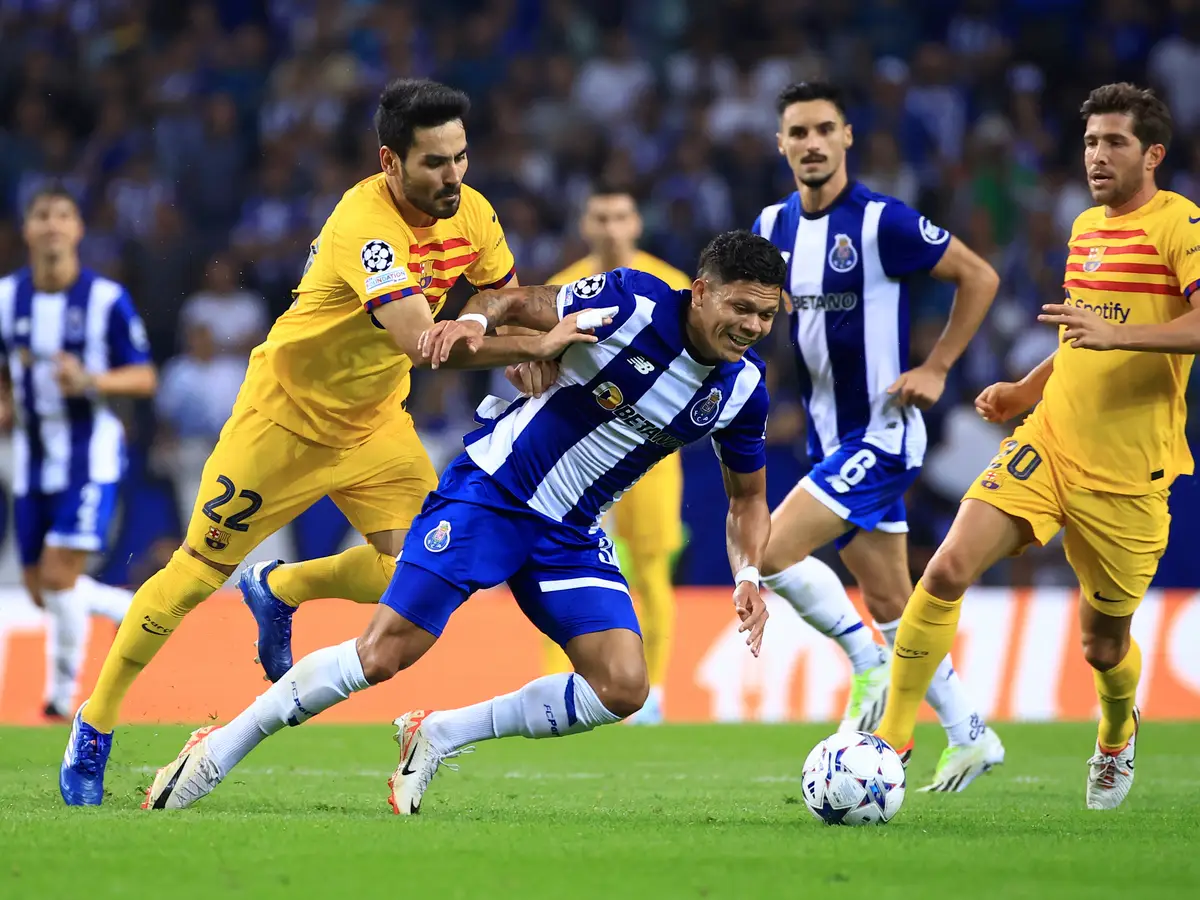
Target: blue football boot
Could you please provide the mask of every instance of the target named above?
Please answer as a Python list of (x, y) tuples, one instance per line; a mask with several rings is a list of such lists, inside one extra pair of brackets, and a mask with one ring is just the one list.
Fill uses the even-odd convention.
[(291, 642), (292, 634), (292, 618), (296, 610), (276, 597), (268, 585), (268, 575), (283, 561), (260, 562), (245, 570), (239, 580), (238, 585), (244, 600), (258, 624), (257, 659), (271, 682), (277, 682), (293, 665)]
[(104, 791), (104, 776), (112, 745), (113, 734), (100, 732), (82, 720), (83, 705), (74, 716), (69, 740), (60, 768), (60, 792), (65, 804), (69, 806), (98, 806), (102, 803)]

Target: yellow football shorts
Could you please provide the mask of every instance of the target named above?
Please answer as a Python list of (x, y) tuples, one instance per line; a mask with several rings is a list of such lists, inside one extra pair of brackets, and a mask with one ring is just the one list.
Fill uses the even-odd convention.
[(1026, 422), (1002, 443), (998, 454), (963, 497), (979, 500), (1030, 524), (1037, 544), (1044, 545), (1062, 528), (1065, 555), (1077, 577), (1086, 600), (1099, 612), (1111, 616), (1130, 616), (1139, 605), (1157, 569), (1158, 562), (1166, 548), (1169, 530), (1168, 489), (1145, 495), (1125, 495), (1095, 491), (1072, 483), (1072, 467), (1053, 452), (1039, 427)]
[(247, 405), (237, 404), (203, 470), (202, 481), (187, 531), (187, 545), (213, 563), (234, 565), (243, 560), (255, 546), (325, 495), (329, 495), (361, 534), (407, 529), (429, 492), (437, 485), (437, 475), (407, 413), (401, 413), (360, 445), (349, 449), (335, 448), (311, 442), (282, 427)]
[(641, 554), (672, 554), (681, 548), (683, 540), (681, 512), (683, 487), (682, 465), (678, 453), (673, 453), (658, 463), (639, 480), (637, 484), (616, 503), (611, 511), (613, 531), (621, 540)]

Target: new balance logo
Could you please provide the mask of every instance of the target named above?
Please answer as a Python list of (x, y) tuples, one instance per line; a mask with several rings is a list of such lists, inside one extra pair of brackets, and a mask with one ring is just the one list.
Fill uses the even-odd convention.
[(629, 363), (633, 366), (638, 373), (642, 375), (647, 375), (654, 371), (655, 365), (648, 360), (640, 356), (634, 356), (629, 359)]

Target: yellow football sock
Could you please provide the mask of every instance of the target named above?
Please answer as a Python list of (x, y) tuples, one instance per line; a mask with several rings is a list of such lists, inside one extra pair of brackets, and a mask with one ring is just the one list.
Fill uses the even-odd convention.
[(918, 583), (904, 611), (896, 635), (893, 652), (889, 694), (884, 715), (877, 734), (899, 751), (911, 741), (918, 711), (938, 666), (951, 650), (960, 614), (961, 597), (949, 602), (933, 596)]
[(224, 584), (226, 576), (180, 548), (176, 550), (167, 565), (144, 583), (135, 594), (106, 658), (82, 716), (85, 721), (101, 732), (111, 732), (119, 719), (121, 703), (137, 677), (159, 650), (187, 613)]
[(645, 657), (647, 662), (649, 682), (651, 686), (660, 687), (665, 686), (675, 621), (675, 599), (671, 576), (671, 561), (669, 553), (638, 555), (633, 560), (632, 570), (636, 573), (635, 591), (639, 602), (640, 623), (642, 628)]
[(370, 544), (362, 544), (335, 555), (299, 563), (278, 566), (268, 576), (268, 585), (276, 596), (285, 603), (295, 607), (312, 599), (341, 598), (364, 604), (378, 603), (389, 584), (396, 569), (396, 560), (391, 556), (382, 553)]
[(1142, 656), (1139, 645), (1131, 638), (1128, 652), (1118, 665), (1106, 671), (1093, 670), (1095, 689), (1099, 699), (1101, 716), (1098, 734), (1098, 739), (1101, 749), (1115, 751), (1124, 747), (1133, 735), (1135, 725), (1133, 715), (1137, 688), (1140, 678), (1142, 663)]

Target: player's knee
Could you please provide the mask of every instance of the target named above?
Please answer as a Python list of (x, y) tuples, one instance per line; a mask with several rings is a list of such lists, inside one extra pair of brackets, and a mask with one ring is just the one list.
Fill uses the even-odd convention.
[(1110, 670), (1118, 665), (1124, 657), (1128, 649), (1126, 641), (1120, 638), (1089, 633), (1085, 632), (1082, 636), (1083, 651), (1085, 659), (1091, 668), (1101, 672)]
[(649, 680), (644, 662), (624, 664), (620, 661), (615, 661), (601, 673), (594, 673), (587, 677), (587, 681), (603, 704), (612, 714), (624, 718), (631, 716), (640, 710), (645, 703), (649, 693)]
[(860, 590), (864, 605), (871, 616), (876, 622), (885, 623), (893, 622), (899, 619), (902, 615), (908, 599), (908, 594), (904, 593), (902, 588), (898, 590), (889, 588), (880, 590), (876, 588), (868, 589), (864, 587)]
[(60, 555), (47, 553), (39, 565), (38, 570), (38, 581), (41, 589), (51, 591), (65, 591), (73, 588), (79, 575), (78, 567), (72, 564), (70, 560), (62, 558)]
[(975, 577), (976, 563), (963, 548), (947, 543), (941, 546), (925, 569), (921, 579), (923, 587), (933, 596), (943, 600), (955, 600), (963, 596)]
[[(356, 646), (365, 677), (370, 684), (377, 684), (388, 680), (417, 661), (437, 641), (433, 635), (401, 617), (385, 607), (381, 607), (363, 635), (359, 637)], [(389, 615), (380, 615), (385, 610)]]

